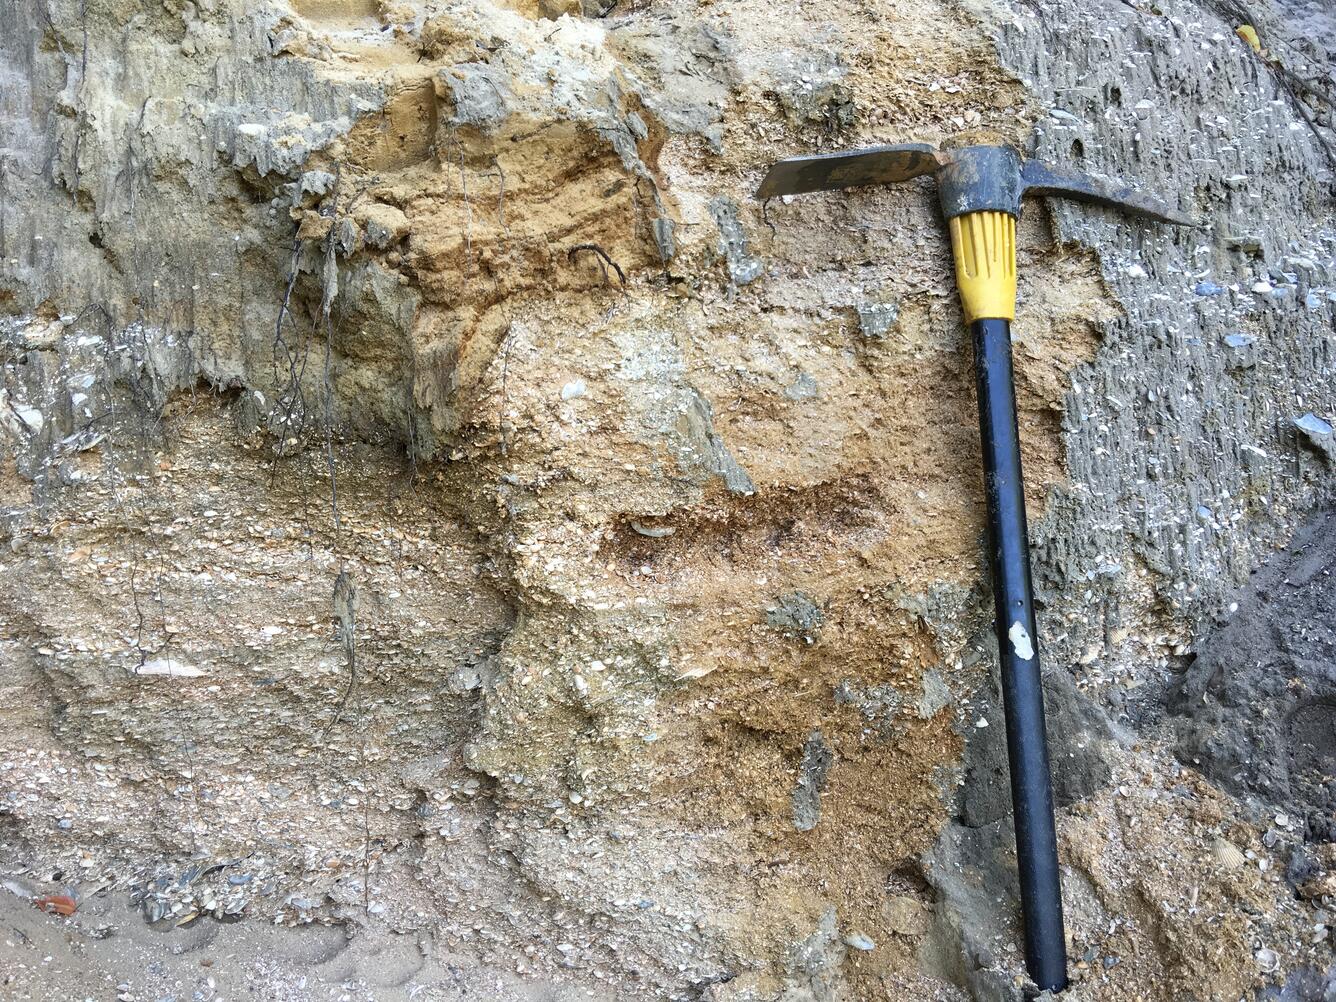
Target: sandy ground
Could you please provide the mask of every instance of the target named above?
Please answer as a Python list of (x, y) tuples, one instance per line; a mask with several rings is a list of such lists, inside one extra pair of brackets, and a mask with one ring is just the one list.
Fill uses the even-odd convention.
[(428, 934), (399, 935), (379, 929), (349, 936), (344, 928), (331, 926), (279, 927), (248, 921), (225, 923), (207, 919), (179, 928), (152, 928), (115, 893), (84, 899), (77, 914), (70, 918), (44, 913), (18, 894), (2, 893), (0, 901), (0, 995), (7, 1002), (57, 999), (129, 1002), (232, 1002), (236, 1000), (374, 1002), (487, 999), (503, 1002), (562, 1002), (616, 997), (610, 989), (555, 985), (485, 970), (469, 957), (437, 950)]

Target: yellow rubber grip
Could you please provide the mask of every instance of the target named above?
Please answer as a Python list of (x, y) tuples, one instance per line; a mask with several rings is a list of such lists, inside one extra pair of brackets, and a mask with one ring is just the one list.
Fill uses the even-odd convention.
[(999, 319), (1014, 320), (1016, 293), (1016, 270), (1015, 217), (1004, 212), (990, 210), (969, 213), (950, 219), (950, 228), (958, 285), (966, 323), (979, 319)]

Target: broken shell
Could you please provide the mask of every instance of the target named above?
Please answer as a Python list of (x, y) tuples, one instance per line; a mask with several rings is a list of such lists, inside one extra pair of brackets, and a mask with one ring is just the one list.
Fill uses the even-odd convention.
[(640, 535), (652, 538), (661, 538), (670, 536), (674, 534), (676, 529), (670, 526), (648, 526), (635, 520), (630, 523), (632, 529)]
[(181, 661), (170, 658), (158, 658), (146, 662), (132, 669), (136, 675), (147, 676), (162, 676), (174, 678), (195, 678), (203, 676), (205, 672), (199, 668)]
[(711, 673), (718, 667), (717, 663), (713, 664), (698, 664), (685, 669), (677, 675), (678, 681), (683, 681), (701, 678)]
[(1279, 967), (1280, 961), (1278, 954), (1274, 950), (1264, 947), (1259, 949), (1255, 953), (1255, 958), (1258, 965), (1261, 970), (1267, 973), (1275, 972)]
[(876, 943), (867, 935), (860, 931), (853, 931), (844, 937), (843, 941), (846, 945), (855, 950), (862, 951), (871, 951), (875, 949)]
[(1242, 850), (1228, 840), (1221, 838), (1216, 838), (1212, 845), (1212, 853), (1216, 861), (1223, 867), (1227, 869), (1237, 869), (1243, 867), (1246, 862), (1246, 858)]

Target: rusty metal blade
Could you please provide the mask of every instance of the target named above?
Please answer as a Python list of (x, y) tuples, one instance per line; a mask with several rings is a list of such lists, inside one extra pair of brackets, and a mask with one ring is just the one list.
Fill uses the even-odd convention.
[(1196, 226), (1198, 222), (1189, 215), (1176, 210), (1158, 198), (1116, 181), (1099, 179), (1087, 175), (1057, 171), (1031, 159), (1022, 167), (1022, 181), (1025, 193), (1065, 197), (1105, 206), (1140, 215), (1163, 222), (1185, 226)]
[(774, 163), (756, 193), (756, 198), (763, 199), (784, 195), (905, 181), (935, 171), (939, 165), (936, 149), (926, 144), (900, 144), (811, 156), (790, 158)]

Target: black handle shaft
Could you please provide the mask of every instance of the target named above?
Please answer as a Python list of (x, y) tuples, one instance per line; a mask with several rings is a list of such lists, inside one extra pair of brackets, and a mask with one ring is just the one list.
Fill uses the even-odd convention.
[(1012, 792), (1027, 971), (1037, 986), (1058, 992), (1067, 986), (1066, 957), (1058, 860), (1031, 577), (1013, 373), (1009, 320), (983, 319), (971, 323), (975, 357), (999, 656)]

